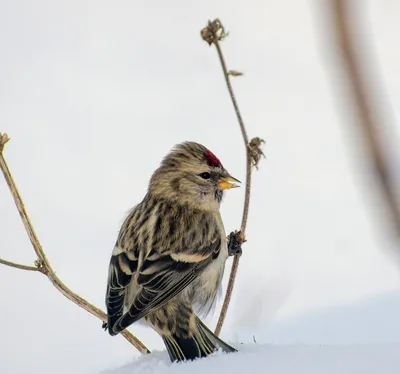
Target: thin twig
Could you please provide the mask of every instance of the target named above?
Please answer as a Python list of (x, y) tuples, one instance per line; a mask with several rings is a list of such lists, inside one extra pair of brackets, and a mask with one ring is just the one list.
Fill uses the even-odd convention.
[(1, 258), (0, 259), (0, 264), (2, 264), (11, 267), (23, 270), (32, 271), (39, 271), (39, 269), (38, 267), (26, 265), (20, 264), (5, 260)]
[[(242, 244), (245, 240), (245, 232), (248, 218), (251, 192), (251, 184), (252, 166), (257, 166), (260, 156), (264, 154), (260, 149), (261, 144), (265, 141), (259, 138), (255, 138), (250, 143), (247, 133), (230, 80), (230, 76), (239, 76), (243, 74), (232, 70), (228, 71), (221, 47), (219, 42), (227, 36), (223, 26), (219, 18), (213, 21), (209, 21), (207, 26), (201, 30), (201, 37), (210, 45), (214, 44), (217, 50), (226, 84), (232, 101), (241, 131), (246, 151), (246, 178), (244, 204), (240, 231), (238, 233), (239, 239)], [(234, 286), (239, 263), (240, 255), (235, 255), (232, 266), (226, 293), (220, 314), (215, 331), (216, 336), (220, 334), (229, 306)]]
[[(249, 145), (249, 141), (246, 129), (237, 102), (230, 80), (230, 76), (229, 74), (218, 38), (215, 38), (214, 43), (216, 47), (221, 64), (226, 84), (231, 98), (238, 121), (241, 131), (246, 151), (246, 178), (245, 191), (244, 206), (241, 224), (241, 231), (243, 238), (245, 233), (248, 217), (249, 207), (250, 203), (251, 183), (251, 175), (252, 167), (251, 155)], [(235, 258), (233, 266), (235, 266), (235, 261), (238, 265), (239, 256), (235, 256)]]
[(337, 40), (338, 46), (342, 54), (345, 70), (349, 83), (350, 90), (353, 97), (354, 105), (359, 117), (358, 123), (365, 142), (365, 149), (382, 194), (384, 204), (390, 220), (394, 227), (398, 236), (400, 233), (400, 206), (396, 196), (396, 188), (393, 182), (390, 171), (390, 162), (388, 157), (388, 153), (380, 135), (386, 126), (378, 112), (371, 95), (371, 87), (367, 87), (370, 80), (365, 78), (365, 68), (361, 62), (362, 58), (357, 52), (359, 48), (357, 45), (354, 28), (357, 23), (351, 17), (348, 7), (353, 4), (347, 0), (331, 0), (331, 11), (329, 12), (333, 18), (333, 25)]
[[(239, 124), (245, 145), (246, 153), (246, 177), (245, 188), (244, 207), (242, 215), (241, 228), (240, 230), (243, 238), (245, 237), (245, 233), (247, 222), (250, 202), (251, 190), (251, 160), (248, 145), (249, 142), (247, 133), (233, 90), (223, 54), (217, 37), (213, 42), (216, 47), (225, 79), (226, 84), (232, 101)], [(231, 299), (233, 291), (238, 268), (240, 259), (240, 255), (235, 255), (233, 261), (229, 278), (227, 289), (215, 331), (215, 335), (219, 335), (225, 320)]]
[[(2, 264), (15, 267), (24, 270), (35, 270), (45, 274), (55, 287), (67, 298), (77, 305), (84, 309), (104, 322), (107, 322), (107, 315), (100, 309), (75, 293), (62, 282), (56, 274), (49, 261), (44, 251), (34, 230), (27, 213), (20, 194), (12, 177), (11, 173), (5, 160), (3, 154), (4, 145), (9, 139), (6, 134), (0, 134), (0, 167), (13, 197), (19, 213), (29, 237), (38, 259), (35, 263), (38, 267), (34, 268), (29, 266), (15, 264), (5, 260), (0, 261)], [(148, 353), (150, 352), (142, 342), (126, 329), (121, 334), (142, 353)]]

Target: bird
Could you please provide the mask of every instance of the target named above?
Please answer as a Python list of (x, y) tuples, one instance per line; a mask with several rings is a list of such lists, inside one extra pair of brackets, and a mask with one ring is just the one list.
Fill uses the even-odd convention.
[(215, 154), (203, 145), (192, 141), (187, 141), (174, 146), (151, 176), (147, 191), (142, 201), (131, 210), (121, 226), (110, 260), (105, 301), (107, 309), (107, 321), (103, 326), (112, 337), (139, 320), (154, 329), (162, 338), (172, 362), (190, 360), (205, 357), (220, 349), (225, 353), (238, 351), (218, 337), (203, 323), (198, 315), (207, 315), (214, 306), (224, 273), (225, 264), (229, 255), (241, 253), (240, 245), (229, 239), (226, 234), (220, 213), (220, 205), (225, 191), (239, 186), (240, 181), (229, 174)]

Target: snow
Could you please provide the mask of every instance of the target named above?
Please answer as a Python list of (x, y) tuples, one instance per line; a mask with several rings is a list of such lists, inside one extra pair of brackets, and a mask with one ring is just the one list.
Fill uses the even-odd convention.
[(331, 307), (307, 313), (278, 322), (269, 324), (257, 335), (257, 339), (272, 342), (276, 344), (289, 344), (296, 343), (318, 345), (324, 344), (333, 345), (355, 345), (372, 344), (376, 345), (395, 344), (400, 343), (400, 292), (388, 292), (348, 305)]
[(170, 363), (165, 352), (157, 352), (149, 356), (139, 358), (124, 366), (111, 370), (102, 371), (100, 374), (182, 374), (186, 373), (201, 374), (245, 373), (254, 374), (287, 374), (291, 373), (304, 374), (398, 374), (400, 365), (400, 344), (388, 345), (332, 346), (313, 346), (291, 345), (283, 346), (254, 344), (243, 346), (240, 352), (233, 354), (216, 354), (207, 358), (186, 363)]
[[(240, 352), (231, 354), (216, 353), (210, 357), (192, 362), (180, 363), (171, 363), (165, 350), (156, 351), (149, 355), (137, 358), (126, 364), (102, 371), (98, 374), (131, 374), (135, 373), (152, 374), (206, 373), (211, 374), (231, 373), (272, 374), (306, 373), (331, 374), (398, 374), (400, 365), (400, 292), (391, 292), (364, 300), (356, 304), (324, 309), (269, 324), (254, 332), (254, 336), (247, 331), (247, 340), (244, 345), (237, 336), (230, 341)], [(246, 338), (246, 332), (238, 328), (234, 333)]]

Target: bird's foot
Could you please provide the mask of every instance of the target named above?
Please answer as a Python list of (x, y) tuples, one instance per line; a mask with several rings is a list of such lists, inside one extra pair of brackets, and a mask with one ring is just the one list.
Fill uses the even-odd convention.
[(102, 327), (106, 332), (108, 329), (108, 324), (105, 322), (103, 322)]
[(241, 256), (242, 254), (242, 250), (241, 245), (246, 241), (244, 237), (241, 232), (242, 231), (234, 231), (229, 234), (227, 238), (228, 240), (228, 252), (229, 256), (233, 256), (236, 255)]

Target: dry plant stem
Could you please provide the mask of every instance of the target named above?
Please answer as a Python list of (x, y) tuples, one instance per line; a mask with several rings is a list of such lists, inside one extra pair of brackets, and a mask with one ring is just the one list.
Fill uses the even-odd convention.
[[(56, 274), (47, 258), (31, 223), (25, 208), (21, 197), (3, 155), (2, 150), (3, 144), (0, 149), (0, 167), (2, 171), (13, 197), (19, 213), (29, 237), (38, 259), (37, 263), (37, 267), (22, 265), (0, 259), (0, 263), (5, 265), (24, 270), (38, 271), (46, 275), (55, 287), (67, 298), (93, 315), (105, 322), (107, 321), (107, 316), (102, 310), (90, 303), (67, 287), (59, 278)], [(123, 336), (142, 353), (148, 353), (150, 352), (142, 342), (126, 329), (122, 333)]]
[(364, 69), (361, 63), (361, 57), (357, 55), (357, 44), (355, 40), (354, 29), (354, 23), (350, 18), (350, 13), (347, 8), (351, 5), (347, 0), (331, 0), (331, 12), (334, 22), (333, 22), (338, 44), (344, 59), (344, 64), (349, 82), (351, 91), (359, 118), (360, 129), (364, 136), (366, 148), (378, 182), (382, 193), (383, 200), (386, 206), (386, 210), (398, 235), (400, 235), (400, 207), (396, 197), (396, 189), (391, 179), (390, 172), (390, 165), (384, 147), (382, 140), (379, 139), (379, 130), (384, 124), (376, 112), (376, 107), (371, 97), (367, 82), (363, 77), (363, 73)]
[(11, 267), (23, 270), (32, 271), (38, 271), (39, 269), (38, 267), (26, 265), (20, 264), (5, 260), (0, 258), (0, 264), (2, 264)]
[[(252, 162), (251, 157), (249, 146), (249, 141), (247, 133), (234, 93), (231, 83), (224, 57), (219, 43), (218, 38), (216, 38), (214, 42), (216, 47), (221, 64), (226, 83), (237, 117), (241, 131), (245, 146), (246, 152), (246, 176), (245, 195), (244, 206), (241, 225), (241, 233), (244, 238), (248, 218), (249, 206), (250, 202)], [(235, 256), (235, 261), (236, 259), (238, 263), (239, 256)]]
[[(249, 145), (249, 140), (239, 108), (234, 94), (225, 60), (219, 43), (219, 38), (216, 32), (214, 30), (213, 43), (216, 47), (226, 83), (235, 111), (239, 124), (245, 145), (247, 162), (246, 163), (246, 178), (245, 195), (243, 212), (241, 226), (241, 235), (244, 240), (248, 216), (250, 200), (251, 184), (252, 160)], [(235, 255), (233, 261), (226, 293), (221, 310), (215, 331), (217, 337), (220, 333), (225, 320), (228, 309), (230, 303), (240, 259), (240, 255)], [(213, 27), (209, 22), (209, 28)]]

